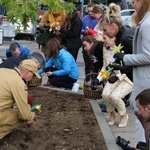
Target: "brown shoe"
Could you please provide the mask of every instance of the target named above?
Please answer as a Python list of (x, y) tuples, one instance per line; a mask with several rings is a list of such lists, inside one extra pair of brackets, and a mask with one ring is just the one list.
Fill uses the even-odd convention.
[(120, 122), (118, 126), (120, 128), (126, 127), (127, 125), (127, 124), (129, 117), (126, 113), (125, 115), (121, 116)]
[(43, 84), (43, 86), (50, 86), (51, 84), (50, 85), (50, 80), (48, 78), (47, 83)]

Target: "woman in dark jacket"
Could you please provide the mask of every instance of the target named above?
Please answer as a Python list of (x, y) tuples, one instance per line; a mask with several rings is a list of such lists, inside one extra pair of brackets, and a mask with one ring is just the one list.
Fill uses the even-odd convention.
[[(128, 115), (126, 111), (125, 105), (122, 100), (124, 97), (132, 91), (132, 85), (133, 87), (132, 78), (132, 68), (130, 68), (119, 62), (121, 61), (113, 63), (114, 61), (115, 60), (111, 61), (109, 67), (113, 69), (115, 74), (111, 76), (110, 77), (103, 90), (102, 97), (103, 100), (107, 106), (107, 110), (110, 114), (110, 119), (109, 117), (108, 124), (110, 125), (114, 125), (116, 118), (117, 113), (116, 113), (115, 109), (116, 107), (120, 116), (120, 122), (117, 127), (126, 127), (127, 125), (128, 119)], [(132, 54), (132, 42), (134, 34), (134, 30), (128, 27), (124, 26), (122, 26), (122, 22), (120, 12), (120, 6), (117, 5), (113, 3), (110, 3), (108, 7), (105, 14), (103, 16), (101, 22), (102, 22), (102, 26), (104, 37), (104, 44), (109, 48), (113, 49), (120, 44), (124, 47), (120, 48), (124, 54)], [(113, 56), (114, 55), (110, 56), (113, 57)], [(117, 63), (118, 65), (115, 64)]]
[[(132, 54), (132, 45), (134, 33), (135, 30), (134, 29), (127, 26), (124, 26), (120, 27), (120, 28), (116, 36), (116, 39), (115, 44), (118, 46), (120, 44), (123, 46), (122, 51), (123, 53), (128, 54)], [(126, 73), (126, 74), (131, 81), (133, 80), (132, 73), (132, 67), (126, 66), (125, 65), (122, 67), (120, 67), (119, 71), (120, 69), (121, 73)]]
[[(83, 41), (83, 45), (85, 52), (86, 50), (91, 59), (91, 66), (88, 67), (90, 67), (92, 72), (97, 73), (100, 71), (103, 65), (103, 42), (98, 41), (94, 38), (93, 37), (88, 35), (89, 36), (85, 36), (82, 41)], [(88, 76), (86, 79), (87, 83), (90, 79)]]
[(79, 17), (75, 11), (74, 13), (70, 14), (67, 15), (66, 18), (65, 24), (61, 27), (60, 25), (56, 25), (55, 28), (58, 31), (63, 35), (63, 37), (62, 41), (67, 50), (71, 53), (75, 60), (76, 61), (79, 49), (80, 48), (82, 44), (80, 35), (82, 27), (82, 22), (80, 18)]

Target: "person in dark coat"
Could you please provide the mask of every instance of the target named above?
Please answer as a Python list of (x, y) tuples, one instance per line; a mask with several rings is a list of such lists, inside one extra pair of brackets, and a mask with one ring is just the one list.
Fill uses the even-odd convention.
[[(98, 23), (98, 19), (95, 18), (93, 12), (92, 14), (93, 7), (96, 5), (92, 2), (90, 3), (88, 3), (87, 8), (87, 10), (88, 14), (83, 17), (82, 20), (82, 26), (81, 35), (82, 33), (83, 37), (89, 35), (88, 33), (87, 26), (88, 28), (93, 30), (97, 24)], [(82, 52), (83, 54), (83, 58), (85, 66), (85, 75), (89, 74), (91, 71), (91, 67), (90, 69), (91, 63), (91, 58), (90, 60), (88, 53), (87, 55), (87, 51), (84, 50), (84, 47)], [(90, 79), (91, 78), (86, 78), (86, 81), (87, 83)]]
[(25, 59), (28, 59), (28, 57), (16, 56), (18, 57), (11, 57), (5, 60), (0, 64), (0, 68), (6, 68), (13, 69), (13, 68), (18, 66), (21, 61)]
[(84, 50), (87, 52), (90, 58), (92, 63), (91, 62), (91, 66), (88, 66), (93, 69), (91, 69), (93, 73), (98, 73), (101, 69), (103, 65), (103, 42), (99, 41), (98, 41), (94, 38), (92, 36), (88, 35), (89, 36), (86, 36), (82, 39), (83, 43)]
[(78, 53), (79, 50), (82, 44), (80, 35), (81, 33), (82, 26), (82, 22), (80, 18), (76, 12), (75, 10), (74, 13), (70, 14), (67, 14), (65, 24), (63, 26), (57, 25), (55, 27), (56, 30), (60, 32), (63, 36), (62, 43), (70, 53), (71, 53), (75, 60), (76, 61)]
[[(91, 62), (89, 67), (91, 68), (90, 70), (92, 71), (88, 73), (98, 73), (101, 69), (103, 65), (103, 42), (99, 41), (98, 41), (93, 37), (89, 35), (84, 37), (83, 36), (82, 42), (83, 40), (83, 45), (84, 51), (86, 51), (90, 59), (90, 63)], [(85, 80), (85, 84), (89, 85), (88, 84), (90, 83), (89, 80), (93, 81), (94, 79), (95, 81), (96, 76), (92, 74), (91, 76), (87, 74)], [(88, 77), (88, 81), (87, 79)]]

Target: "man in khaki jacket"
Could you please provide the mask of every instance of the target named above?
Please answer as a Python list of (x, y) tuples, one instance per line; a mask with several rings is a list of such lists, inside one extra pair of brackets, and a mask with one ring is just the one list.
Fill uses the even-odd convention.
[[(31, 112), (31, 108), (27, 100), (28, 93), (28, 89), (27, 86), (23, 80), (24, 79), (25, 81), (29, 81), (35, 76), (39, 78), (40, 78), (40, 76), (37, 72), (38, 68), (36, 63), (32, 60), (28, 59), (22, 61), (18, 67), (14, 69), (10, 69), (2, 68), (0, 70), (0, 76), (1, 74), (0, 81), (0, 107), (0, 140), (14, 129), (20, 126), (23, 122), (27, 122), (28, 127), (29, 126), (33, 125), (33, 120), (35, 116), (35, 112)], [(16, 102), (17, 108), (18, 109), (13, 108), (13, 106)]]

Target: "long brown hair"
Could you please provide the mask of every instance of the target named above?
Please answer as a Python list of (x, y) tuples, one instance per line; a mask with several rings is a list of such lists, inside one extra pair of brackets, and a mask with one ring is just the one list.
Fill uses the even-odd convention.
[(93, 44), (93, 45), (90, 50), (89, 53), (91, 56), (93, 54), (95, 47), (98, 43), (98, 41), (96, 39), (89, 35), (86, 35), (88, 36), (83, 37), (82, 42), (85, 41), (91, 44), (92, 42)]
[(66, 16), (65, 21), (62, 27), (63, 27), (64, 30), (70, 30), (71, 26), (71, 22), (77, 12), (76, 8), (75, 7), (72, 13), (68, 13)]
[(64, 30), (70, 30), (71, 25), (71, 21), (73, 17), (73, 14), (67, 14), (66, 17), (65, 21), (62, 27), (63, 27)]
[(63, 47), (60, 42), (60, 41), (55, 38), (51, 38), (53, 39), (50, 39), (46, 45), (47, 50), (46, 55), (47, 53), (48, 58), (55, 57), (57, 57), (59, 53), (59, 51), (62, 47), (63, 49)]
[[(143, 3), (139, 11), (137, 12), (136, 10), (136, 14), (134, 16), (134, 21), (137, 26), (138, 24), (141, 20), (142, 20), (146, 13), (150, 11), (150, 0), (143, 0)], [(140, 0), (135, 0), (138, 1)]]

